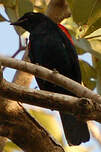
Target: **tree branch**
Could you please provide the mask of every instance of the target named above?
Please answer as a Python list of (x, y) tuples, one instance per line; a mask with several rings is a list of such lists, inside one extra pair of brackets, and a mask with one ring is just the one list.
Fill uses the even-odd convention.
[[(2, 83), (2, 85), (0, 85), (0, 95), (6, 98), (17, 101), (21, 101), (20, 102), (29, 104), (39, 106), (46, 108), (48, 108), (52, 110), (57, 110), (65, 112), (73, 113), (74, 115), (78, 115), (86, 120), (87, 120), (87, 114), (89, 117), (89, 114), (93, 111), (94, 107), (94, 106), (92, 101), (84, 98), (78, 98), (61, 94), (50, 92), (41, 90), (29, 89), (28, 87), (28, 89), (22, 86), (16, 85), (17, 84), (6, 82), (8, 81), (3, 80)], [(91, 118), (92, 120), (92, 117)]]
[[(7, 137), (10, 139), (19, 146), (23, 150), (27, 152), (33, 152), (33, 148), (35, 151), (36, 152), (42, 152), (46, 151), (53, 152), (64, 152), (63, 148), (58, 144), (56, 142), (48, 133), (35, 119), (30, 116), (21, 105), (16, 102), (9, 100), (5, 100), (2, 102), (0, 102), (0, 135), (6, 137)], [(5, 87), (3, 82), (4, 82), (2, 75), (2, 71), (0, 70), (0, 86), (2, 89), (3, 85)], [(8, 88), (10, 95), (11, 96), (12, 96), (12, 92), (11, 94), (9, 88)], [(39, 143), (40, 140), (40, 145)], [(15, 85), (17, 85), (16, 83)]]
[[(75, 91), (78, 87), (78, 92), (76, 90), (76, 93), (80, 92), (81, 91), (83, 93), (79, 95), (81, 96), (83, 94), (84, 96), (93, 98), (88, 98), (93, 100), (81, 99), (74, 97), (72, 97), (65, 95), (49, 92), (48, 91), (36, 90), (28, 89), (22, 86), (19, 86), (13, 83), (6, 82), (4, 79), (2, 82), (2, 84), (0, 88), (0, 92), (2, 96), (8, 98), (26, 103), (33, 104), (39, 106), (45, 107), (46, 108), (50, 108), (56, 110), (73, 113), (74, 115), (78, 115), (82, 118), (86, 120), (95, 120), (101, 122), (101, 97), (85, 87), (84, 87), (72, 80), (63, 76), (60, 74), (42, 67), (38, 65), (34, 65), (23, 61), (19, 61), (14, 59), (8, 58), (7, 57), (5, 62), (5, 57), (4, 56), (1, 60), (1, 56), (0, 59), (1, 63), (17, 69), (26, 71), (30, 73), (34, 73), (37, 76), (46, 80), (48, 80), (57, 84), (58, 85), (57, 81), (59, 84), (67, 89), (72, 89), (69, 91)], [(96, 101), (98, 102), (95, 102), (95, 98), (96, 96)]]
[[(54, 140), (45, 130), (36, 120), (29, 115), (23, 111), (22, 106), (17, 105), (16, 102), (11, 101), (7, 103), (9, 104), (5, 106), (5, 102), (3, 103), (0, 102), (0, 135), (6, 137), (7, 137), (10, 139), (26, 152), (33, 152), (33, 148), (35, 152), (43, 152), (47, 151), (52, 152), (64, 152), (63, 148), (58, 144), (54, 141)], [(40, 140), (40, 145), (39, 143)]]
[(101, 103), (101, 96), (95, 93), (89, 89), (74, 81), (62, 75), (55, 71), (50, 70), (44, 67), (40, 66), (36, 64), (32, 64), (24, 61), (16, 60), (18, 59), (13, 59), (9, 57), (6, 57), (2, 55), (0, 55), (0, 61), (2, 65), (16, 69), (21, 70), (19, 71), (27, 72), (40, 78), (55, 84), (64, 88), (70, 91), (79, 97), (83, 97), (87, 98), (92, 99), (95, 104), (98, 102), (100, 105)]

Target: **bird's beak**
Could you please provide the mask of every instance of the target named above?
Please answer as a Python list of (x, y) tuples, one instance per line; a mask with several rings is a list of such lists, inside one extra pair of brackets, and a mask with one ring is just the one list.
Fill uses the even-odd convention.
[(19, 20), (15, 22), (11, 22), (10, 25), (14, 25), (19, 26), (27, 20), (26, 18), (22, 19), (19, 19)]

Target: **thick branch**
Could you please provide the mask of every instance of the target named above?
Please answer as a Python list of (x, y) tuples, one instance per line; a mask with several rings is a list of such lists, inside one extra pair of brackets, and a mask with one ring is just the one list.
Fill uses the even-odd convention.
[[(7, 137), (17, 144), (20, 147), (25, 151), (28, 152), (33, 152), (33, 148), (35, 152), (42, 152), (46, 151), (53, 152), (64, 152), (63, 148), (58, 144), (54, 141), (54, 140), (40, 124), (33, 118), (29, 115), (21, 105), (16, 102), (9, 100), (8, 101), (4, 100), (3, 102), (0, 102), (0, 135), (6, 137)], [(4, 84), (2, 77), (1, 77), (0, 85), (1, 89), (4, 85), (7, 85), (7, 83)], [(8, 94), (9, 92), (11, 97), (12, 95), (16, 96), (16, 93), (15, 95), (10, 92), (11, 91), (9, 87), (8, 90)], [(2, 73), (0, 70), (0, 75), (2, 75)], [(17, 85), (16, 83), (15, 86)], [(40, 140), (40, 145), (39, 143)], [(13, 89), (15, 89), (14, 87)], [(5, 87), (6, 89), (6, 86)]]
[(69, 96), (56, 93), (54, 93), (46, 91), (31, 89), (28, 88), (28, 89), (22, 86), (20, 86), (16, 84), (7, 82), (8, 81), (3, 80), (2, 82), (1, 80), (0, 91), (1, 96), (14, 100), (30, 104), (40, 106), (54, 110), (58, 110), (60, 111), (74, 113), (72, 114), (77, 115), (82, 118), (86, 120), (95, 120), (101, 122), (101, 111), (100, 109), (101, 105), (97, 104), (96, 102), (96, 105), (93, 101), (89, 100), (83, 98), (83, 99), (78, 98)]
[[(74, 115), (78, 115), (86, 120), (90, 115), (93, 110), (94, 112), (95, 106), (94, 107), (93, 102), (84, 98), (78, 98), (69, 96), (56, 93), (49, 92), (47, 91), (31, 89), (28, 88), (28, 89), (22, 86), (17, 85), (13, 83), (10, 83), (4, 80), (3, 81), (1, 86), (0, 84), (0, 95), (7, 98), (18, 101), (25, 103), (27, 103), (32, 105), (41, 106), (45, 108), (48, 108), (53, 110), (57, 110), (65, 112), (73, 113)], [(90, 120), (94, 118), (92, 117), (91, 117)]]
[(21, 61), (0, 55), (0, 61), (2, 65), (17, 69), (22, 71), (27, 72), (36, 76), (37, 77), (41, 78), (55, 84), (65, 88), (65, 89), (69, 90), (79, 97), (83, 97), (88, 98), (93, 100), (93, 102), (101, 104), (101, 96), (95, 93), (89, 89), (70, 79), (62, 75), (55, 71), (53, 71), (38, 65), (29, 63), (24, 61)]
[[(26, 152), (33, 152), (33, 150), (36, 152), (43, 152), (47, 151), (52, 152), (64, 152), (63, 148), (53, 140), (44, 128), (33, 118), (29, 115), (23, 111), (22, 107), (21, 107), (14, 102), (9, 102), (8, 105), (0, 102), (0, 135), (6, 137), (7, 137), (10, 139)], [(39, 143), (40, 141), (40, 145)]]
[[(17, 144), (17, 145), (25, 151), (28, 152), (33, 152), (33, 148), (36, 152), (50, 151), (55, 152), (62, 152), (64, 151), (60, 145), (56, 144), (56, 143), (44, 129), (37, 121), (28, 114), (23, 107), (16, 102), (13, 102), (15, 101), (4, 99), (6, 100), (0, 100), (0, 135), (7, 137)], [(18, 75), (14, 77), (14, 82), (23, 86), (24, 84), (27, 88), (29, 86), (32, 78), (30, 78), (30, 74), (22, 72), (23, 71), (18, 71), (17, 74)], [(0, 86), (2, 86), (3, 79), (2, 75), (2, 71), (0, 71), (0, 78), (1, 82)], [(40, 140), (40, 144), (39, 146), (39, 142)], [(2, 98), (1, 96), (0, 99)], [(24, 58), (25, 60), (25, 57)], [(11, 95), (12, 97), (12, 94)], [(47, 145), (49, 146), (46, 146)]]

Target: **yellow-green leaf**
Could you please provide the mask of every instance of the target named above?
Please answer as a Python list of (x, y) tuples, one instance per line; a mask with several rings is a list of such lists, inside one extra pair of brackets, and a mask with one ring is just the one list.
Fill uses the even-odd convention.
[[(85, 24), (86, 26), (86, 28), (84, 35), (85, 35), (85, 33), (87, 34), (86, 35), (92, 32), (97, 29), (101, 26), (101, 1), (97, 0), (77, 0), (79, 1), (74, 0), (70, 1), (71, 0), (67, 0), (70, 5), (72, 13), (73, 18), (75, 22), (79, 25), (81, 25), (81, 26)], [(87, 33), (86, 33), (86, 29), (88, 31)]]
[(17, 0), (16, 7), (16, 9), (18, 17), (20, 17), (24, 15), (24, 13), (28, 12), (32, 12), (33, 10), (33, 5), (30, 0)]
[(17, 145), (10, 141), (8, 141), (5, 146), (4, 151), (5, 152), (9, 152), (18, 151), (21, 152), (19, 151), (23, 152), (22, 151)]
[(17, 18), (16, 14), (16, 10), (9, 7), (6, 7), (5, 5), (5, 10), (11, 22), (15, 21)]
[(1, 1), (3, 5), (10, 8), (14, 8), (16, 5), (16, 0), (3, 0)]
[(76, 23), (80, 25), (86, 24), (88, 22), (88, 18), (89, 18), (92, 12), (93, 5), (95, 1), (96, 0), (88, 0), (90, 1), (86, 0), (78, 0), (78, 3), (76, 0), (72, 0), (71, 10), (72, 12), (73, 18)]
[(36, 118), (48, 131), (56, 140), (57, 138), (57, 141), (62, 142), (62, 138), (61, 129), (58, 122), (54, 117), (55, 116), (50, 115), (52, 114), (46, 113), (44, 112), (40, 110), (41, 111), (37, 110), (39, 111), (35, 110), (30, 110), (30, 114)]
[(84, 35), (86, 36), (92, 33), (98, 29), (101, 28), (101, 18), (100, 18), (97, 20), (91, 25), (89, 27)]
[(89, 41), (89, 42), (91, 46), (91, 48), (95, 51), (96, 55), (98, 52), (99, 56), (94, 55), (97, 57), (100, 59), (101, 59), (101, 40), (96, 39), (92, 39), (90, 40)]
[(97, 79), (96, 77), (96, 82), (97, 94), (98, 92), (101, 96), (101, 59), (99, 59), (95, 57), (93, 57), (93, 62), (94, 68), (96, 69), (96, 73)]
[[(90, 53), (95, 56), (99, 58), (101, 58), (101, 51), (98, 50), (95, 46), (93, 41), (91, 40), (89, 40), (89, 41), (83, 38), (79, 39), (77, 39), (74, 37), (73, 36), (73, 40), (76, 47)], [(99, 43), (98, 43), (99, 45), (101, 44)], [(98, 42), (98, 41), (97, 40), (97, 42)]]
[(88, 88), (93, 90), (96, 86), (96, 74), (95, 70), (91, 65), (86, 62), (82, 60), (80, 60), (80, 65), (82, 76), (83, 84)]

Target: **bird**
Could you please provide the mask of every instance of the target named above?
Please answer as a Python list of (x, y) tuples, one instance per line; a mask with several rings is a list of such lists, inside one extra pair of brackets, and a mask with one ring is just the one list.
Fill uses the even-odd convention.
[[(22, 27), (24, 29), (30, 33), (29, 40), (29, 56), (31, 63), (35, 64), (37, 63), (40, 65), (52, 70), (54, 69), (58, 71), (61, 74), (79, 83), (82, 81), (80, 67), (78, 58), (75, 47), (74, 48), (73, 42), (70, 35), (68, 31), (64, 26), (60, 24), (58, 25), (47, 16), (41, 13), (29, 12), (27, 12), (21, 17), (16, 21), (11, 23), (11, 25), (18, 26)], [(59, 111), (62, 122), (65, 135), (67, 141), (70, 146), (75, 145), (79, 145), (86, 142), (90, 140), (90, 135), (87, 124), (84, 120), (81, 120), (72, 114), (70, 113), (66, 113)], [(77, 96), (68, 90), (56, 85), (49, 82), (36, 77), (36, 80), (40, 88), (40, 89), (54, 92), (73, 96)]]

